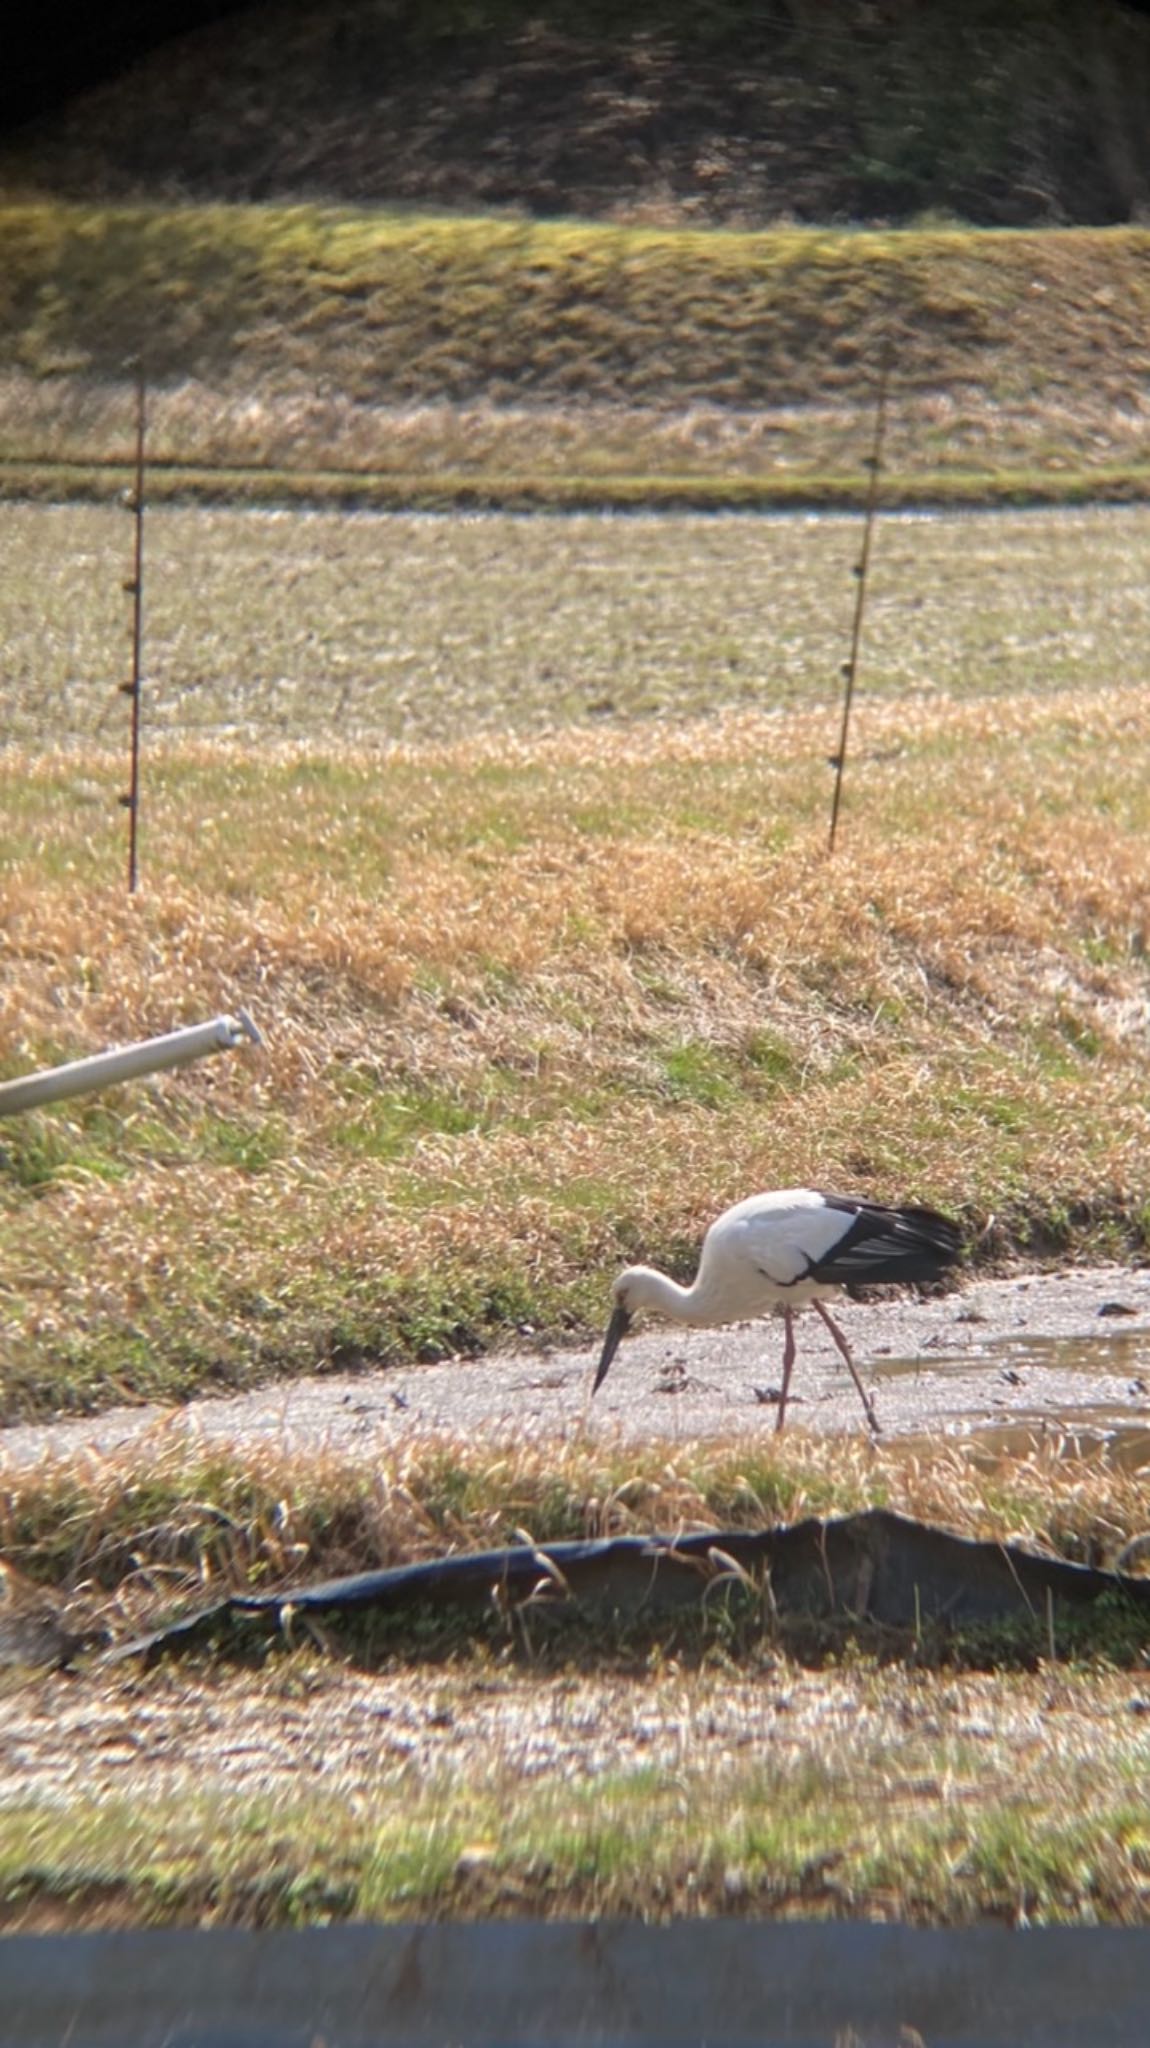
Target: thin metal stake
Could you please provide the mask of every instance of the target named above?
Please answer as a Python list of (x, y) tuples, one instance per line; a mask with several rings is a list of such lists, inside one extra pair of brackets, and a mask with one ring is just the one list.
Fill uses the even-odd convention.
[(870, 473), (865, 513), (861, 554), (854, 571), (857, 581), (856, 603), (849, 656), (841, 671), (845, 686), (840, 740), (834, 763), (836, 774), (829, 832), (828, 853), (834, 850), (841, 799), (854, 688), (857, 671), (872, 535), (876, 515), (889, 379), (893, 351), (889, 337), (882, 347), (874, 432), (871, 453), (865, 460)]
[(132, 671), (130, 680), (121, 685), (121, 691), (131, 699), (130, 770), (129, 790), (119, 800), (129, 814), (128, 893), (135, 893), (138, 882), (138, 830), (140, 799), (140, 776), (139, 771), (142, 680), (141, 669), (144, 547), (144, 495), (146, 380), (142, 363), (136, 363), (136, 412), (135, 479), (132, 508), (134, 515), (134, 554), (132, 575), (122, 586), (133, 600), (132, 645)]

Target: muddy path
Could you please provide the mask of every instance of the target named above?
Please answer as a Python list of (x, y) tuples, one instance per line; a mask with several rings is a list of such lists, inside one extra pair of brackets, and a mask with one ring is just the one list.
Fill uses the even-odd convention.
[[(589, 1429), (635, 1442), (772, 1431), (782, 1345), (782, 1325), (769, 1321), (712, 1331), (688, 1331), (650, 1323), (626, 1342), (594, 1404), (587, 1401), (598, 1348), (520, 1351), (477, 1359), (281, 1382), (245, 1395), (201, 1399), (182, 1408), (120, 1407), (96, 1417), (0, 1429), (0, 1476), (80, 1453), (148, 1458), (158, 1440), (184, 1439), (211, 1451), (274, 1446), (287, 1452), (329, 1450), (366, 1461), (429, 1436), (565, 1439)], [(843, 1304), (838, 1312), (888, 1438), (977, 1432), (1008, 1452), (1045, 1428), (1090, 1436), (1120, 1432), (1133, 1460), (1150, 1459), (1150, 1268), (1116, 1266), (982, 1280), (934, 1298), (902, 1297)], [(864, 1425), (859, 1399), (821, 1323), (809, 1314), (800, 1319), (788, 1428), (823, 1433), (857, 1432)]]

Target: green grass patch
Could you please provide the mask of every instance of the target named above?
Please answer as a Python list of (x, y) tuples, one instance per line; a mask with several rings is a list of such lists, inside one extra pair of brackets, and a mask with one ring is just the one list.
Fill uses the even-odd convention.
[[(150, 1802), (143, 1822), (134, 1801), (72, 1802), (65, 1814), (27, 1801), (8, 1806), (0, 1860), (0, 1910), (9, 1927), (35, 1924), (38, 1914), (76, 1925), (98, 1912), (102, 1923), (293, 1925), (333, 1920), (426, 1917), (696, 1917), (732, 1911), (809, 1917), (884, 1910), (916, 1922), (957, 1923), (990, 1917), (1050, 1924), (1128, 1917), (1143, 1885), (1147, 1852), (1139, 1808), (1112, 1796), (1091, 1797), (1081, 1772), (1075, 1790), (1083, 1805), (1071, 1821), (1035, 1800), (1019, 1808), (1001, 1795), (940, 1814), (923, 1797), (904, 1794), (893, 1776), (888, 1799), (877, 1801), (830, 1766), (790, 1775), (776, 1766), (745, 1764), (719, 1781), (690, 1767), (669, 1777), (653, 1769), (565, 1787), (544, 1779), (511, 1789), (417, 1786), (372, 1791), (348, 1810), (342, 1802), (226, 1795)], [(940, 1757), (935, 1774), (963, 1779)]]
[(409, 1087), (396, 1090), (380, 1086), (378, 1078), (337, 1072), (334, 1083), (348, 1101), (349, 1111), (334, 1133), (335, 1144), (360, 1158), (387, 1160), (402, 1158), (426, 1135), (459, 1135), (488, 1128), (498, 1117), (496, 1105), (501, 1092), (498, 1083), (484, 1090), (481, 1101), (468, 1101), (440, 1092)]

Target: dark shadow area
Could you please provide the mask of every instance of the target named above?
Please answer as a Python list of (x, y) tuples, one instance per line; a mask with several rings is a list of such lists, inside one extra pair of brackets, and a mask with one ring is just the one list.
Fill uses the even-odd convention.
[[(0, 125), (41, 119), (7, 174), (60, 197), (146, 199), (159, 193), (203, 200), (338, 199), (354, 203), (620, 218), (644, 223), (753, 226), (771, 222), (905, 222), (932, 214), (983, 225), (1112, 224), (1150, 215), (1150, 163), (1145, 118), (1150, 42), (1141, 9), (1112, 0), (1054, 7), (989, 0), (961, 9), (944, 0), (880, 9), (859, 0), (810, 7), (643, 0), (627, 9), (559, 0), (333, 0), (324, 8), (298, 0), (164, 0), (156, 6), (122, 3), (105, 9), (22, 9), (25, 33), (0, 85)], [(67, 99), (93, 86), (108, 87), (78, 110)]]
[(80, 4), (80, 0), (50, 0), (46, 7), (13, 6), (6, 16), (3, 63), (0, 67), (0, 129), (14, 128), (61, 105), (75, 93), (114, 78), (151, 51), (181, 35), (254, 6), (257, 0), (111, 0), (107, 5)]

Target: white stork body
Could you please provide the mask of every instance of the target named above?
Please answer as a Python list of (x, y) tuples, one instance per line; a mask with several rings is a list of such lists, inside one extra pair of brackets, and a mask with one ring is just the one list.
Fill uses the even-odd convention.
[(707, 1230), (694, 1283), (686, 1288), (651, 1267), (626, 1268), (614, 1284), (615, 1304), (592, 1392), (602, 1383), (620, 1341), (637, 1310), (651, 1309), (691, 1326), (713, 1326), (750, 1319), (779, 1307), (786, 1327), (777, 1429), (782, 1430), (795, 1352), (792, 1316), (796, 1309), (812, 1303), (828, 1327), (851, 1372), (872, 1430), (878, 1431), (877, 1419), (857, 1372), (845, 1337), (822, 1303), (848, 1285), (898, 1284), (937, 1279), (958, 1257), (961, 1236), (954, 1222), (930, 1209), (913, 1206), (892, 1208), (804, 1188), (753, 1195), (725, 1211)]

